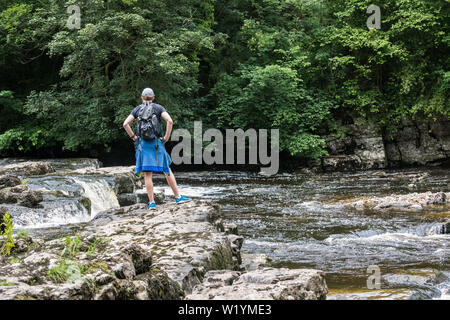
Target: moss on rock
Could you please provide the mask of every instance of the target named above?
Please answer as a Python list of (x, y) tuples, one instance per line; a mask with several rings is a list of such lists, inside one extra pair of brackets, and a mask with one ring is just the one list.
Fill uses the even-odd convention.
[(206, 271), (213, 270), (222, 270), (226, 269), (231, 270), (235, 270), (239, 268), (239, 266), (233, 258), (233, 252), (231, 247), (228, 242), (225, 246), (221, 245), (217, 246), (211, 254), (209, 259), (205, 267)]
[(85, 207), (89, 214), (90, 216), (91, 212), (91, 200), (89, 199), (90, 198), (84, 197), (80, 199), (80, 203)]
[(157, 269), (152, 269), (148, 275), (148, 295), (149, 299), (154, 300), (182, 300), (185, 296), (185, 292), (178, 283), (170, 279), (166, 273)]

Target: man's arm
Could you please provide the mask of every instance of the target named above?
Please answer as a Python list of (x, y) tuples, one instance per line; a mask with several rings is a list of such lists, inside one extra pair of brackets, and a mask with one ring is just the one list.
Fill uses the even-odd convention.
[(163, 112), (161, 115), (161, 117), (165, 120), (167, 124), (166, 129), (166, 133), (164, 137), (164, 142), (167, 142), (170, 138), (171, 133), (173, 126), (173, 121), (169, 114), (167, 112)]
[(135, 119), (134, 116), (130, 115), (126, 118), (126, 119), (123, 124), (123, 126), (129, 136), (135, 141), (137, 140), (137, 138), (133, 132), (130, 125), (134, 120)]

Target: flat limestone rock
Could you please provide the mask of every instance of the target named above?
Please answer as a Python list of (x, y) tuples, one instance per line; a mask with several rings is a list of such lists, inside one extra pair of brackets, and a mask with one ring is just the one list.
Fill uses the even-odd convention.
[(12, 175), (1, 175), (0, 178), (0, 189), (2, 188), (9, 187), (13, 187), (21, 184), (21, 180), (18, 178)]
[[(97, 217), (80, 228), (77, 234), (78, 247), (68, 246), (66, 237), (45, 241), (36, 241), (36, 245), (25, 245), (22, 251), (8, 258), (0, 259), (0, 299), (180, 299), (202, 281), (204, 273), (208, 270), (225, 267), (238, 268), (240, 260), (239, 253), (242, 237), (219, 231), (220, 213), (217, 206), (208, 201), (193, 201), (182, 205), (172, 203), (159, 206), (156, 210), (146, 210), (145, 205), (139, 204), (103, 212)], [(67, 280), (59, 277), (69, 271)], [(10, 258), (17, 260), (14, 264), (10, 264)], [(72, 235), (69, 242), (76, 238)], [(86, 287), (83, 283), (91, 284)]]
[(7, 188), (0, 190), (0, 203), (16, 203), (23, 206), (31, 208), (38, 207), (38, 204), (43, 200), (42, 191), (32, 190), (26, 185), (18, 185), (11, 188)]
[(242, 261), (242, 265), (244, 269), (248, 271), (252, 271), (262, 267), (264, 265), (269, 262), (268, 256), (265, 254), (253, 254), (241, 252)]
[[(210, 256), (218, 248), (225, 248), (232, 255), (232, 245), (228, 235), (218, 231), (213, 222), (219, 218), (218, 208), (209, 202), (194, 201), (182, 205), (168, 204), (158, 206), (156, 210), (149, 211), (145, 209), (145, 205), (134, 205), (135, 209), (128, 213), (124, 211), (119, 220), (104, 212), (100, 218), (93, 221), (93, 225), (86, 228), (84, 234), (94, 233), (98, 236), (104, 236), (112, 239), (111, 244), (126, 242), (138, 242), (143, 247), (152, 252), (155, 267), (166, 271), (171, 278), (179, 283), (187, 290), (191, 289), (191, 283), (199, 282), (201, 277), (197, 274), (206, 264)], [(104, 219), (116, 219), (105, 223)]]
[[(323, 273), (316, 270), (295, 270), (257, 267), (254, 271), (244, 272), (240, 251), (244, 240), (242, 236), (225, 231), (218, 206), (210, 201), (193, 201), (180, 205), (169, 203), (159, 205), (156, 210), (147, 210), (144, 203), (102, 212), (91, 221), (80, 226), (75, 235), (48, 240), (28, 239), (8, 258), (0, 257), (0, 299), (183, 299), (187, 294), (192, 299), (324, 299), (328, 293)], [(264, 260), (262, 256), (255, 258), (258, 263)]]
[(304, 269), (270, 268), (262, 268), (241, 274), (228, 270), (208, 272), (205, 276), (202, 284), (195, 287), (192, 293), (185, 298), (189, 300), (293, 300), (324, 300), (328, 291), (323, 272), (318, 270)]
[(395, 195), (380, 197), (374, 197), (359, 199), (351, 199), (340, 201), (340, 204), (358, 210), (365, 210), (388, 211), (392, 210), (405, 211), (419, 212), (430, 206), (448, 206), (450, 203), (450, 193), (440, 192), (427, 192), (425, 193), (413, 193), (402, 195)]
[(42, 175), (55, 172), (55, 170), (51, 164), (47, 162), (43, 161), (26, 161), (22, 162), (14, 163), (4, 165), (0, 165), (0, 175), (4, 174), (18, 176), (23, 176)]

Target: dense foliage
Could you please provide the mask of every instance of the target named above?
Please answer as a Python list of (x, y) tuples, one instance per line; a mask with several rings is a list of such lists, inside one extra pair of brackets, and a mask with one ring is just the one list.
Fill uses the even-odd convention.
[[(450, 7), (448, 0), (379, 0), (375, 3), (381, 8), (381, 30), (368, 30), (366, 9), (374, 2), (363, 0), (119, 0), (0, 0), (0, 152), (4, 155), (28, 154), (53, 149), (87, 151), (95, 148), (107, 151), (117, 142), (127, 138), (121, 126), (124, 119), (138, 103), (141, 90), (149, 85), (154, 89), (159, 103), (167, 107), (178, 127), (191, 128), (194, 120), (203, 120), (206, 125), (221, 128), (280, 128), (281, 149), (297, 156), (315, 158), (325, 155), (323, 139), (318, 135), (318, 129), (338, 130), (340, 113), (360, 114), (369, 121), (376, 121), (391, 131), (402, 118), (416, 116), (436, 118), (450, 117), (449, 23)], [(67, 29), (67, 6), (77, 4), (81, 10), (81, 29)]]

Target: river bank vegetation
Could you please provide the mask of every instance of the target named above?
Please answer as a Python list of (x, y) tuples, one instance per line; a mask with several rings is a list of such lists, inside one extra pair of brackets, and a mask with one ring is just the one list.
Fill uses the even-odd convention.
[[(120, 124), (138, 103), (141, 90), (149, 86), (155, 90), (157, 102), (167, 107), (178, 128), (192, 129), (194, 120), (203, 120), (204, 127), (229, 128), (280, 128), (280, 148), (291, 155), (306, 158), (318, 158), (326, 154), (324, 141), (317, 130), (325, 130), (338, 136), (345, 134), (340, 128), (345, 114), (356, 114), (370, 122), (376, 122), (390, 133), (403, 118), (446, 119), (450, 116), (449, 26), (450, 6), (447, 0), (338, 0), (332, 1), (310, 0), (84, 0), (70, 1), (48, 0), (0, 0), (0, 152), (2, 156), (23, 156), (39, 153), (51, 156), (62, 150), (89, 154), (91, 150), (111, 151), (116, 145), (128, 139)], [(381, 30), (368, 29), (366, 23), (369, 16), (365, 11), (372, 3), (381, 7)], [(70, 15), (66, 9), (71, 5), (79, 5), (81, 14), (80, 29), (68, 29), (67, 24)]]

